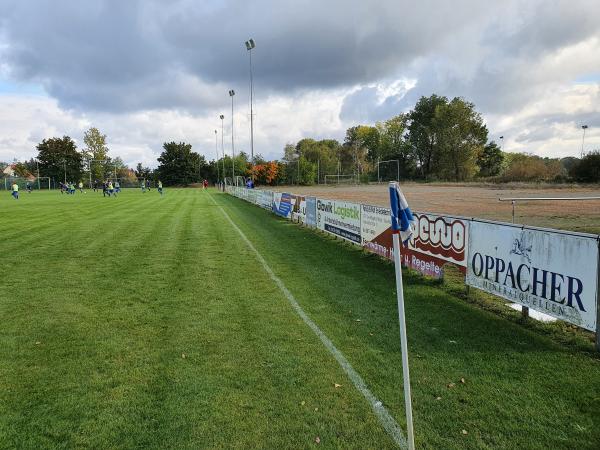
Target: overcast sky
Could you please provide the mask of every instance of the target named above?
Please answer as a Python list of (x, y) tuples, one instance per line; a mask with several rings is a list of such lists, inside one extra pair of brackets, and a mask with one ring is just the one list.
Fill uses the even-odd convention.
[(24, 159), (36, 155), (35, 145), (47, 137), (70, 135), (82, 148), (84, 131), (93, 125), (107, 135), (111, 156), (121, 156), (130, 166), (140, 162), (154, 167), (164, 141), (186, 141), (209, 159), (215, 159), (215, 129), (219, 130), (218, 145), (220, 151), (221, 113), (225, 114), (225, 151), (231, 153), (231, 105), (228, 89), (236, 90), (234, 124), (236, 150), (249, 151), (249, 57), (243, 42), (251, 37), (257, 42), (252, 54), (255, 86), (255, 152), (269, 158), (280, 158), (284, 144), (306, 137), (343, 139), (346, 128), (358, 124), (371, 124), (409, 110), (421, 95), (461, 96), (475, 104), (487, 123), (491, 140), (503, 135), (505, 151), (524, 151), (546, 156), (580, 155), (583, 123), (588, 125), (585, 150), (600, 149), (600, 5), (597, 0), (541, 1), (507, 1), (299, 0), (85, 0), (0, 0), (0, 160)]

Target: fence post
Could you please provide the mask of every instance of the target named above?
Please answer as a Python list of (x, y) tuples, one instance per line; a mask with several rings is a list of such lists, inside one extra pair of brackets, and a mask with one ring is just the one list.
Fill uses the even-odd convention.
[[(522, 306), (521, 310), (522, 314), (522, 317), (527, 318), (529, 317), (529, 308), (525, 306)], [(511, 201), (512, 207), (512, 222), (514, 225), (515, 221), (515, 207), (516, 201), (514, 200)]]
[(598, 241), (598, 255), (597, 278), (597, 282), (596, 303), (596, 339), (595, 343), (596, 351), (600, 352), (600, 235)]

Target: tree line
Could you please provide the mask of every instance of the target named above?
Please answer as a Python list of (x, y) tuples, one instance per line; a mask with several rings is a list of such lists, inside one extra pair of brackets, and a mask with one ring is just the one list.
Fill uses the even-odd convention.
[(348, 176), (364, 182), (381, 180), (402, 179), (430, 181), (460, 181), (483, 180), (502, 182), (507, 181), (561, 181), (600, 182), (600, 151), (589, 152), (583, 159), (569, 157), (560, 159), (543, 157), (526, 153), (505, 153), (495, 141), (488, 141), (488, 130), (474, 104), (458, 97), (451, 99), (433, 94), (428, 97), (421, 97), (412, 110), (373, 125), (357, 125), (347, 129), (343, 143), (331, 139), (317, 140), (306, 138), (285, 146), (277, 179), (271, 183), (300, 184), (324, 183), (327, 176), (336, 179), (337, 175)]
[(419, 99), (412, 110), (372, 125), (356, 125), (347, 129), (344, 140), (303, 138), (295, 144), (289, 143), (284, 146), (282, 159), (267, 161), (259, 153), (252, 162), (244, 151), (234, 157), (226, 156), (217, 160), (207, 161), (204, 156), (192, 150), (192, 145), (184, 142), (165, 142), (156, 169), (145, 167), (139, 162), (135, 168), (128, 168), (120, 157), (110, 155), (106, 136), (93, 126), (84, 133), (84, 148), (80, 150), (69, 136), (47, 138), (37, 145), (38, 156), (27, 161), (14, 163), (13, 168), (17, 175), (33, 174), (59, 181), (99, 180), (115, 178), (136, 183), (138, 179), (160, 180), (166, 185), (188, 185), (207, 179), (214, 182), (235, 176), (252, 177), (257, 184), (269, 185), (286, 184), (315, 184), (346, 177), (361, 182), (393, 180), (454, 181), (485, 180), (495, 182), (517, 181), (584, 182), (600, 182), (600, 150), (593, 151), (583, 157), (549, 158), (526, 153), (504, 152), (496, 142), (488, 140), (488, 130), (474, 104), (458, 97), (451, 99), (433, 94)]

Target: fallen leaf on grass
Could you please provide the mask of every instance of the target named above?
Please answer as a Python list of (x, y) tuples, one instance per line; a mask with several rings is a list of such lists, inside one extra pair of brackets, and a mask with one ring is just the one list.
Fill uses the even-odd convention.
[(316, 444), (320, 444), (321, 440), (320, 441), (320, 437), (316, 436), (318, 437), (315, 437), (315, 442)]
[(183, 352), (181, 356), (184, 360), (186, 357), (186, 356)]
[(449, 388), (451, 388), (455, 387), (455, 383), (450, 383), (446, 386)]
[(318, 407), (315, 407), (314, 410), (316, 413), (318, 411)]
[(440, 396), (436, 397), (437, 402), (438, 401), (442, 399), (442, 397), (438, 397)]
[(373, 333), (369, 333), (370, 337), (371, 336), (375, 335)]
[(354, 321), (358, 322), (361, 322), (361, 319), (357, 319)]
[(463, 435), (467, 435), (469, 433), (467, 431), (463, 429), (462, 432)]
[(457, 342), (453, 340), (450, 340), (449, 343), (451, 343), (456, 344)]
[(40, 341), (36, 341), (35, 343), (36, 345), (40, 345), (42, 343)]
[(465, 384), (466, 382), (464, 378), (461, 378), (460, 381), (462, 384)]
[(334, 383), (334, 388), (339, 388), (343, 386), (340, 384)]
[(301, 404), (303, 407), (305, 405), (305, 401), (302, 401)]

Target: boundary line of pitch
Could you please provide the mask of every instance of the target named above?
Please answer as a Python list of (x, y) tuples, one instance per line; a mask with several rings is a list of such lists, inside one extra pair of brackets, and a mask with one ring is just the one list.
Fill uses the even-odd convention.
[(308, 316), (301, 307), (293, 295), (287, 288), (283, 282), (273, 271), (259, 252), (241, 230), (233, 221), (221, 205), (218, 204), (210, 193), (207, 193), (213, 202), (220, 210), (231, 225), (237, 232), (245, 243), (254, 253), (257, 259), (261, 264), (269, 276), (279, 288), (295, 311), (318, 337), (326, 348), (336, 360), (352, 382), (356, 388), (366, 399), (379, 420), (380, 423), (398, 446), (403, 449), (407, 449), (408, 447), (406, 439), (399, 425), (389, 412), (370, 390), (362, 378), (355, 370), (341, 352), (337, 349), (333, 343), (312, 320)]

